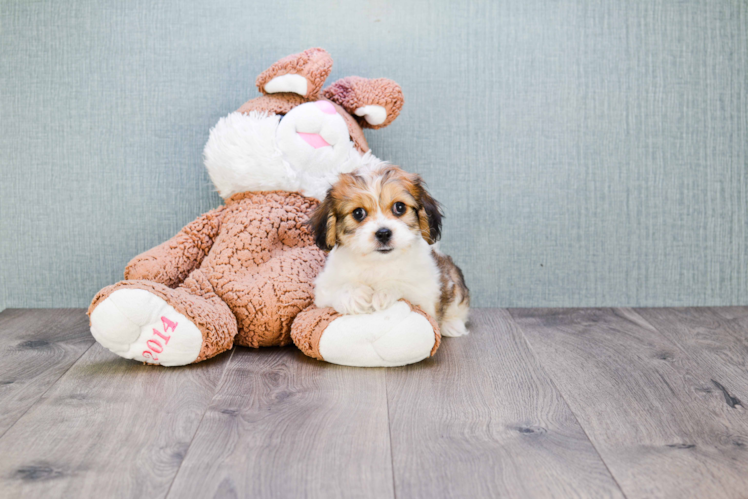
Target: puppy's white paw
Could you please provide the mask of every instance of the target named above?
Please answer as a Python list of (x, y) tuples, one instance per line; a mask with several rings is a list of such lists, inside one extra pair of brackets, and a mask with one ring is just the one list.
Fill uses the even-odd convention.
[(186, 365), (192, 362), (198, 357), (203, 341), (202, 333), (192, 322), (159, 297), (146, 290), (123, 288), (115, 291), (97, 306), (91, 314), (91, 333), (100, 344), (121, 357), (166, 366)]
[(364, 285), (359, 287), (343, 291), (340, 296), (335, 308), (339, 313), (349, 315), (372, 313), (372, 299), (374, 291), (371, 287)]
[(469, 333), (467, 329), (464, 321), (458, 318), (454, 318), (443, 322), (439, 325), (440, 327), (441, 335), (445, 337), (457, 337), (466, 335)]
[(390, 291), (386, 289), (382, 289), (374, 292), (371, 303), (374, 310), (377, 311), (381, 311), (387, 309), (393, 305), (399, 298)]

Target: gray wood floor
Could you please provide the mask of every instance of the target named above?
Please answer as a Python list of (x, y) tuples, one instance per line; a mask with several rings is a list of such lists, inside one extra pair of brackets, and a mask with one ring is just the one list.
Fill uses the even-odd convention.
[(83, 310), (5, 310), (0, 317), (0, 497), (722, 497), (748, 497), (748, 417), (743, 401), (748, 402), (748, 307), (667, 309), (485, 309), (473, 311), (471, 336), (445, 340), (436, 357), (414, 366), (392, 369), (353, 369), (313, 361), (292, 347), (255, 350), (239, 348), (197, 366), (163, 369), (120, 359), (93, 342)]

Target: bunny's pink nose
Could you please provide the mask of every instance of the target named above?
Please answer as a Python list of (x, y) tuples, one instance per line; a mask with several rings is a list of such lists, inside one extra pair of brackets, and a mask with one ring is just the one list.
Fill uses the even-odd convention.
[(336, 110), (334, 106), (328, 101), (319, 100), (321, 101), (316, 101), (315, 103), (321, 110), (323, 112), (327, 114), (336, 114)]

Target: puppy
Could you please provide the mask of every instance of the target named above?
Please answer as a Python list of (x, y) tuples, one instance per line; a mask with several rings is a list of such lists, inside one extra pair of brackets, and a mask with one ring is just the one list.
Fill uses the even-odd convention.
[(325, 267), (315, 282), (315, 304), (319, 307), (331, 307), (343, 314), (362, 314), (387, 309), (399, 299), (405, 299), (421, 308), (437, 320), (443, 336), (460, 336), (468, 333), (465, 325), (469, 309), (469, 292), (462, 273), (449, 256), (442, 254), (434, 243), (440, 239), (442, 214), (439, 203), (429, 195), (420, 176), (408, 173), (397, 167), (388, 165), (374, 170), (360, 171), (342, 175), (313, 214), (309, 221), (315, 236), (316, 243), (322, 250), (330, 252)]

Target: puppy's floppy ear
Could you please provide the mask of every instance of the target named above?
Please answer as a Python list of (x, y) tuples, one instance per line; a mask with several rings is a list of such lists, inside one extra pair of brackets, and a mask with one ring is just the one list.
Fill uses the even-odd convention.
[(315, 210), (307, 223), (310, 227), (314, 235), (316, 245), (325, 252), (330, 251), (336, 244), (336, 217), (334, 213), (334, 200), (332, 196), (332, 189), (330, 189), (327, 194), (324, 200)]
[(440, 204), (430, 194), (425, 187), (425, 183), (420, 176), (414, 175), (413, 181), (418, 193), (417, 200), (419, 204), (418, 213), (420, 230), (423, 237), (430, 245), (440, 240), (441, 232), (443, 215)]

